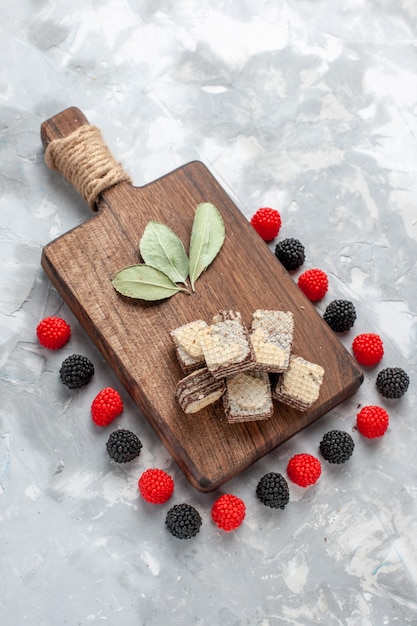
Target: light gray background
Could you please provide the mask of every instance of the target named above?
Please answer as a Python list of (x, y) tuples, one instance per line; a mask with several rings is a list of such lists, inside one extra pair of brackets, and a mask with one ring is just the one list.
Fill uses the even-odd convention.
[[(417, 624), (417, 508), (416, 399), (417, 119), (417, 5), (413, 0), (275, 1), (109, 0), (18, 0), (2, 4), (0, 11), (0, 266), (0, 496), (0, 611), (2, 626), (177, 625), (224, 626), (372, 626)], [(386, 346), (382, 366), (403, 366), (412, 378), (409, 392), (398, 402), (382, 401), (375, 391), (376, 368), (365, 372), (365, 383), (350, 400), (244, 472), (216, 494), (200, 494), (190, 486), (39, 268), (42, 245), (91, 217), (85, 202), (56, 174), (46, 169), (39, 134), (41, 122), (70, 105), (79, 106), (90, 120), (102, 129), (106, 142), (139, 186), (192, 159), (201, 159), (228, 190), (248, 219), (261, 205), (279, 209), (283, 222), (279, 238), (298, 236), (308, 249), (305, 268), (319, 266), (329, 274), (330, 288), (318, 311), (335, 298), (351, 298), (358, 311), (357, 324), (342, 340), (349, 349), (356, 333), (380, 332)], [(322, 434), (333, 427), (352, 432), (356, 445), (354, 457), (341, 468), (324, 464), (320, 483), (306, 490), (291, 486), (291, 501), (285, 511), (268, 510), (255, 499), (256, 482), (268, 471), (284, 472), (288, 459), (298, 451), (316, 454)], [(114, 467), (104, 449), (110, 430), (94, 428), (88, 411), (95, 393), (108, 384), (120, 389), (127, 408), (116, 424), (136, 431), (144, 445), (140, 458), (127, 466)], [(159, 507), (147, 506), (138, 496), (137, 481), (143, 470), (156, 465), (170, 471), (177, 485), (172, 501)], [(174, 540), (163, 526), (167, 509), (181, 500), (195, 505), (204, 519), (200, 534), (189, 542)], [(219, 532), (209, 519), (213, 499), (225, 491), (241, 496), (248, 508), (244, 524), (234, 533)], [(88, 388), (70, 393), (57, 379), (61, 361), (75, 351), (92, 358), (97, 372)], [(367, 441), (353, 430), (358, 404), (383, 404), (392, 416), (389, 431), (380, 441)], [(72, 342), (58, 353), (39, 347), (34, 330), (44, 315), (63, 315), (72, 324)]]

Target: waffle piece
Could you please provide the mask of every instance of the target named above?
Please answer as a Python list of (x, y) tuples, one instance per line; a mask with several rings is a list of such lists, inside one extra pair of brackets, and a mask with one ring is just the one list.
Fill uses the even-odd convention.
[(263, 371), (274, 373), (279, 373), (285, 371), (289, 364), (290, 356), (292, 347), (294, 326), (294, 317), (291, 312), (262, 310), (257, 309), (253, 314), (250, 337), (255, 355), (256, 363), (256, 369)]
[(213, 318), (214, 323), (199, 331), (199, 337), (205, 361), (207, 367), (214, 377), (221, 378), (235, 374), (240, 371), (251, 369), (254, 364), (254, 355), (248, 332), (242, 321), (240, 314), (234, 311), (225, 311), (220, 313)]
[(224, 393), (226, 389), (225, 379), (215, 379), (210, 373), (207, 368), (201, 368), (192, 372), (182, 379), (177, 383), (175, 395), (183, 411), (188, 414), (197, 412), (218, 400)]
[(227, 421), (231, 423), (268, 419), (273, 414), (273, 405), (271, 395), (271, 389), (268, 374), (263, 372), (249, 371), (241, 372), (231, 377), (226, 379), (226, 392), (223, 397), (224, 407)]
[(272, 390), (272, 397), (300, 411), (306, 411), (318, 399), (320, 389), (324, 375), (324, 369), (319, 365), (310, 362), (299, 356), (291, 355), (288, 369), (283, 373), (279, 375), (278, 380)]
[(199, 336), (199, 331), (203, 328), (207, 327), (207, 323), (204, 320), (198, 319), (175, 329), (170, 333), (174, 343), (179, 363), (184, 373), (189, 373), (194, 370), (204, 366), (204, 357), (201, 346)]
[(242, 322), (242, 318), (240, 313), (239, 311), (231, 310), (223, 310), (216, 314), (212, 317), (212, 322), (213, 324), (221, 322), (228, 320), (235, 320), (239, 322)]

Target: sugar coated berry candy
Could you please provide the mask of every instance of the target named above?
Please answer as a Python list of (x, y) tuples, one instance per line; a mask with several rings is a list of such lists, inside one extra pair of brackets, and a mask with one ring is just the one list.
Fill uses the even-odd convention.
[(51, 350), (56, 350), (62, 348), (69, 341), (71, 334), (71, 329), (69, 324), (62, 318), (54, 316), (43, 318), (36, 328), (36, 332), (40, 345)]
[(265, 506), (269, 506), (271, 508), (275, 508), (284, 509), (289, 501), (289, 492), (288, 483), (282, 475), (276, 472), (269, 472), (262, 477), (259, 481), (256, 490), (256, 494), (258, 498)]
[(356, 318), (356, 311), (352, 302), (345, 300), (337, 299), (328, 304), (322, 318), (334, 332), (343, 333), (349, 330), (354, 325)]
[(264, 207), (257, 210), (255, 214), (251, 217), (250, 223), (265, 242), (270, 242), (278, 235), (281, 225), (281, 217), (278, 211), (274, 208)]
[(389, 399), (397, 399), (402, 397), (408, 389), (410, 382), (408, 374), (401, 367), (389, 367), (380, 371), (377, 376), (376, 383), (377, 389), (382, 396)]
[(288, 476), (292, 482), (302, 487), (306, 487), (315, 484), (321, 475), (321, 463), (317, 458), (309, 454), (301, 453), (293, 456), (288, 463), (287, 468), (287, 472)]
[(344, 431), (336, 430), (331, 430), (324, 435), (319, 446), (323, 458), (332, 464), (338, 464), (345, 463), (352, 455), (354, 448), (354, 442), (350, 434)]
[(119, 393), (115, 389), (108, 387), (100, 391), (94, 399), (91, 406), (91, 414), (93, 422), (98, 426), (102, 427), (108, 425), (119, 415), (123, 412), (124, 408), (122, 399)]
[(199, 533), (202, 523), (202, 519), (196, 508), (187, 503), (182, 503), (173, 506), (167, 513), (165, 521), (165, 525), (169, 532), (175, 537), (179, 539), (189, 539), (194, 537)]
[(63, 383), (70, 389), (78, 389), (88, 384), (94, 374), (94, 366), (88, 358), (82, 355), (74, 354), (66, 358), (61, 365), (59, 372), (60, 377)]
[(153, 504), (161, 504), (166, 502), (172, 495), (174, 491), (174, 482), (171, 476), (163, 470), (158, 468), (151, 468), (144, 471), (138, 481), (138, 487), (142, 497), (146, 501)]
[(303, 244), (298, 239), (292, 238), (288, 238), (276, 244), (275, 251), (275, 255), (287, 271), (295, 271), (305, 262), (305, 249)]
[(131, 431), (124, 429), (120, 429), (113, 432), (109, 437), (106, 444), (106, 448), (109, 455), (112, 460), (118, 463), (126, 463), (131, 461), (139, 455), (142, 447), (142, 444), (138, 437)]
[(362, 333), (354, 338), (352, 345), (352, 351), (359, 364), (366, 366), (373, 366), (380, 362), (384, 354), (383, 342), (380, 336), (374, 333)]
[(227, 531), (233, 531), (241, 525), (245, 516), (246, 510), (244, 502), (238, 497), (231, 494), (224, 494), (217, 499), (213, 504), (211, 513), (213, 522), (221, 529)]
[(363, 407), (357, 415), (357, 430), (364, 436), (371, 439), (380, 437), (384, 435), (389, 425), (389, 414), (384, 408), (372, 405)]
[(321, 300), (325, 295), (328, 289), (328, 278), (325, 271), (315, 268), (304, 271), (298, 278), (298, 285), (305, 295), (311, 302), (315, 302)]

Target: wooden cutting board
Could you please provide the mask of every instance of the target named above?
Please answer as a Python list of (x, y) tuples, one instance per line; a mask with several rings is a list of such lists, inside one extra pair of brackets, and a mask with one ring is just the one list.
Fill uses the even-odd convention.
[[(355, 392), (362, 382), (362, 371), (276, 258), (205, 166), (195, 160), (142, 187), (133, 187), (129, 182), (121, 182), (102, 193), (97, 204), (97, 212), (84, 223), (45, 246), (42, 257), (42, 265), (47, 275), (125, 387), (187, 478), (200, 491), (214, 490), (324, 414)], [(227, 424), (221, 403), (191, 415), (183, 414), (174, 397), (175, 384), (183, 375), (177, 362), (169, 331), (195, 319), (204, 319), (209, 323), (213, 314), (226, 309), (239, 310), (247, 325), (255, 309), (291, 310), (296, 318), (293, 352), (324, 367), (325, 375), (319, 399), (307, 413), (301, 413), (276, 402), (273, 417), (266, 421), (235, 424)], [(167, 300), (151, 303), (129, 300), (117, 294), (110, 281), (122, 267), (139, 262), (138, 243), (149, 220), (161, 221), (175, 231), (187, 248), (196, 206), (202, 202), (212, 202), (219, 210), (225, 222), (226, 240), (218, 256), (196, 283), (196, 291), (191, 295), (179, 293)], [(69, 108), (42, 124), (41, 134), (44, 147), (53, 140), (66, 136), (88, 121), (77, 108)]]

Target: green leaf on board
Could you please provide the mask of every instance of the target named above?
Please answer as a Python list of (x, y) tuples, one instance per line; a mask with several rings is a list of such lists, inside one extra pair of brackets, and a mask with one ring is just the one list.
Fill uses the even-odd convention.
[(221, 248), (225, 238), (225, 229), (223, 220), (217, 208), (212, 203), (206, 202), (198, 205), (196, 210), (192, 228), (189, 253), (190, 267), (189, 273), (192, 290), (194, 291), (194, 286), (197, 279), (216, 257)]
[(187, 289), (181, 288), (173, 282), (162, 272), (146, 264), (137, 264), (125, 268), (118, 272), (112, 281), (113, 287), (121, 294), (131, 298), (149, 301), (153, 301), (165, 299), (170, 297), (181, 291), (189, 294), (190, 293)]
[(183, 244), (179, 238), (168, 226), (151, 220), (147, 225), (140, 241), (139, 250), (143, 261), (148, 265), (159, 270), (169, 277), (175, 283), (186, 283), (189, 271), (189, 261)]

